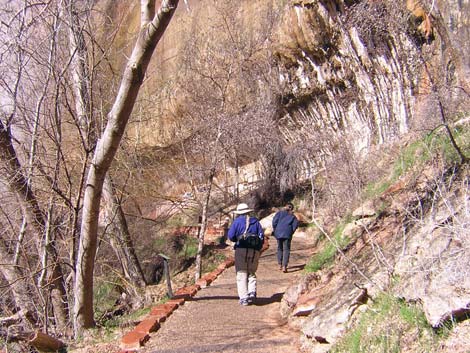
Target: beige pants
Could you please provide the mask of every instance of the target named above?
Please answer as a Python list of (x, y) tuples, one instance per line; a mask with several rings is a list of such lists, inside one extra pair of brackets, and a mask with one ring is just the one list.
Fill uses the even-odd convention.
[(256, 293), (257, 288), (256, 269), (257, 271), (260, 255), (260, 251), (254, 250), (255, 249), (235, 248), (235, 262), (236, 278), (238, 295), (240, 299), (244, 299), (248, 297), (248, 293)]

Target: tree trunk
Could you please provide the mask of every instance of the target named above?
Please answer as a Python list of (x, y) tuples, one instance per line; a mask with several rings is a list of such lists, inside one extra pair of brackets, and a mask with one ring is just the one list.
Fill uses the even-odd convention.
[(202, 210), (201, 222), (201, 226), (198, 239), (198, 248), (196, 256), (195, 267), (195, 281), (199, 280), (201, 276), (202, 270), (202, 257), (204, 245), (205, 232), (206, 232), (208, 216), (208, 211), (211, 192), (213, 178), (215, 174), (211, 173), (208, 180), (207, 185), (207, 190), (204, 199)]
[(42, 352), (55, 352), (59, 351), (65, 347), (65, 344), (61, 341), (40, 331), (36, 331), (29, 335), (28, 344), (29, 344), (37, 349)]
[[(7, 185), (11, 193), (17, 195), (17, 199), (20, 207), (26, 220), (27, 227), (26, 231), (40, 235), (45, 234), (44, 230), (46, 223), (43, 213), (35, 196), (22, 172), (21, 166), (12, 143), (12, 137), (8, 128), (5, 128), (0, 119), (0, 159), (5, 168), (3, 168), (5, 175), (1, 175), (9, 181), (4, 185)], [(63, 275), (60, 265), (54, 241), (43, 239), (45, 251), (52, 264), (52, 290), (56, 299), (52, 303), (60, 306), (54, 306), (54, 311), (62, 317), (68, 317), (68, 310)], [(19, 279), (19, 283), (23, 283), (26, 277), (17, 265), (10, 269), (8, 265), (2, 267), (2, 271), (9, 279), (9, 283), (16, 283)], [(25, 297), (21, 294), (24, 291), (29, 292), (29, 286), (25, 283), (22, 288), (17, 290), (16, 300), (18, 300), (17, 305), (28, 312), (31, 310), (31, 292), (26, 296), (26, 302), (22, 301)], [(36, 319), (37, 321), (37, 313), (35, 313)], [(5, 259), (9, 258), (1, 256)], [(46, 264), (47, 268), (50, 264)], [(18, 283), (14, 286), (18, 287)]]
[(178, 5), (179, 0), (164, 0), (157, 14), (155, 16), (155, 0), (141, 0), (141, 27), (137, 42), (124, 72), (122, 81), (114, 104), (108, 115), (108, 121), (102, 137), (97, 144), (92, 163), (89, 170), (86, 184), (77, 262), (75, 287), (74, 324), (75, 336), (80, 335), (83, 329), (94, 327), (93, 306), (93, 278), (94, 266), (97, 244), (98, 221), (102, 191), (105, 176), (115, 155), (134, 105), (152, 55), (156, 46), (166, 29)]
[(34, 326), (36, 326), (38, 319), (37, 310), (32, 299), (36, 296), (33, 295), (33, 289), (30, 282), (27, 281), (31, 278), (23, 271), (21, 267), (13, 265), (13, 261), (10, 257), (7, 250), (3, 245), (5, 240), (0, 238), (0, 257), (2, 260), (2, 264), (0, 268), (1, 273), (9, 284), (12, 291), (16, 306), (20, 309), (20, 316), (22, 320), (25, 320)]
[[(104, 179), (103, 190), (103, 199), (105, 206), (105, 211), (106, 227), (110, 236), (110, 242), (121, 264), (125, 278), (136, 288), (141, 288), (146, 285), (144, 275), (136, 254), (128, 228), (126, 219), (122, 209), (118, 201), (115, 196), (114, 186), (108, 173)], [(139, 296), (138, 291), (134, 290), (133, 294)]]
[[(80, 19), (72, 1), (65, 5), (70, 19), (69, 36), (69, 41), (71, 56), (71, 68), (78, 124), (87, 151), (92, 151), (97, 141), (99, 133), (96, 119), (92, 113), (92, 100), (90, 92), (90, 88), (92, 84), (88, 79), (91, 77), (88, 65), (88, 53), (82, 27), (81, 28)], [(134, 250), (124, 213), (115, 196), (115, 189), (109, 174), (106, 174), (103, 190), (103, 194), (106, 213), (107, 229), (110, 229), (111, 240), (111, 244), (121, 264), (125, 278), (131, 283), (133, 287), (141, 287), (145, 286), (144, 276)], [(134, 290), (134, 295), (139, 296), (137, 291)]]

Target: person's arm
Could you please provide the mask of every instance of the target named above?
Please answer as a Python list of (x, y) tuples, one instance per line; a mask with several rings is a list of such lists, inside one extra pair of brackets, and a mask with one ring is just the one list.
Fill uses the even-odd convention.
[(277, 212), (274, 217), (272, 222), (273, 232), (274, 230), (277, 226), (279, 219), (279, 212)]
[(297, 218), (294, 216), (293, 215), (294, 219), (292, 225), (293, 233), (295, 232), (298, 227), (299, 223)]
[(257, 223), (257, 234), (258, 234), (260, 238), (264, 240), (264, 230), (261, 225), (259, 221)]
[(235, 220), (230, 227), (227, 234), (229, 240), (233, 241), (231, 242), (236, 242), (237, 240), (237, 224), (236, 220)]

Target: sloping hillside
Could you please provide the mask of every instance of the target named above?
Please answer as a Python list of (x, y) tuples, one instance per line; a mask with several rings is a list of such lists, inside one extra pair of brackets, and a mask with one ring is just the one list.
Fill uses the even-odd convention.
[[(470, 348), (467, 338), (470, 333), (470, 284), (469, 280), (470, 238), (470, 171), (467, 165), (444, 164), (441, 159), (427, 154), (426, 144), (421, 141), (404, 147), (392, 167), (391, 174), (374, 185), (372, 189), (377, 190), (333, 229), (330, 224), (322, 224), (321, 217), (317, 222), (320, 248), (306, 267), (308, 272), (301, 281), (288, 289), (283, 299), (281, 311), (292, 327), (300, 330), (301, 339), (305, 352), (422, 352), (467, 352)], [(399, 177), (394, 175), (400, 167)]]

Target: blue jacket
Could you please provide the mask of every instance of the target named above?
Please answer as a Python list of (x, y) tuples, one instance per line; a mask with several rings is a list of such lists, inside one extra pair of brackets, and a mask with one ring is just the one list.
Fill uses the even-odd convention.
[[(243, 215), (239, 215), (234, 221), (230, 227), (227, 236), (232, 242), (236, 242), (235, 247), (236, 249), (238, 244), (237, 237), (245, 232), (246, 226), (246, 217), (248, 216)], [(248, 232), (259, 235), (260, 239), (264, 241), (264, 231), (258, 219), (254, 217), (250, 217), (249, 221)]]
[(274, 217), (272, 223), (274, 235), (276, 239), (287, 239), (292, 238), (293, 233), (294, 233), (298, 226), (298, 221), (296, 217), (285, 210), (280, 210), (282, 211), (277, 212)]

